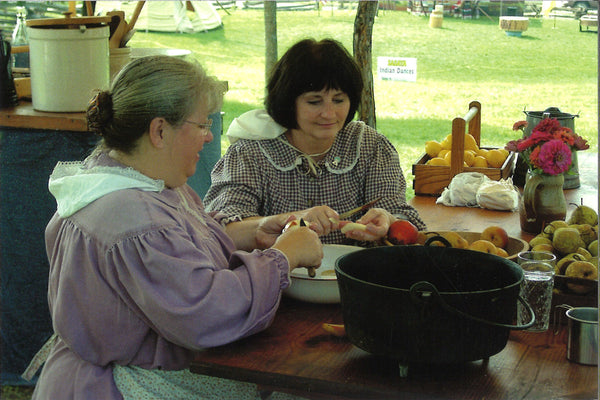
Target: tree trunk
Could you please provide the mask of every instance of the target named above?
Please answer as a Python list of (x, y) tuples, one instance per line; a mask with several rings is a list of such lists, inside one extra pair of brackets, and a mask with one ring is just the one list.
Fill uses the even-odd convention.
[(359, 108), (359, 119), (375, 129), (376, 127), (375, 107), (373, 81), (372, 68), (372, 35), (374, 20), (378, 7), (378, 1), (360, 0), (358, 6), (354, 26), (353, 49), (355, 58), (361, 70), (363, 78), (364, 84), (363, 94)]
[(265, 83), (267, 82), (272, 68), (277, 60), (277, 20), (276, 16), (277, 8), (277, 1), (264, 1), (264, 13), (265, 35)]

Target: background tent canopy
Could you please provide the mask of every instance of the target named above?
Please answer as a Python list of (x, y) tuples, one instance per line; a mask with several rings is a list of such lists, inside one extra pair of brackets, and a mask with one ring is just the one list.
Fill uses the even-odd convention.
[[(222, 24), (221, 18), (212, 3), (208, 1), (146, 1), (135, 25), (135, 29), (141, 31), (175, 32), (186, 33), (192, 33), (210, 30), (220, 27)], [(137, 1), (96, 1), (95, 15), (104, 15), (110, 11), (119, 10), (125, 12), (125, 18), (127, 21), (132, 17)], [(188, 10), (193, 12), (188, 13)]]

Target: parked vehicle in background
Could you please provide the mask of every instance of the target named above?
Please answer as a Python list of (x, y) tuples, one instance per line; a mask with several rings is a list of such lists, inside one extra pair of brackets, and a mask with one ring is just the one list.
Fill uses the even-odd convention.
[(588, 9), (598, 9), (598, 6), (599, 2), (597, 1), (589, 1), (576, 0), (572, 1), (567, 1), (561, 6), (563, 7), (578, 8), (582, 9), (583, 12), (587, 12)]

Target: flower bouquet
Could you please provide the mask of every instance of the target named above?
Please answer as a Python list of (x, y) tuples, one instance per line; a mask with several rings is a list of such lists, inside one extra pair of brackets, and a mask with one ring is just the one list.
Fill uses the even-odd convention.
[[(559, 121), (554, 118), (545, 118), (534, 127), (530, 136), (508, 142), (505, 148), (510, 151), (518, 152), (530, 171), (523, 190), (523, 194), (519, 204), (520, 221), (522, 230), (535, 234), (540, 233), (544, 226), (556, 220), (564, 220), (566, 213), (566, 201), (563, 191), (564, 173), (576, 173), (570, 171), (573, 163), (573, 151), (589, 149), (587, 141), (577, 135), (569, 128), (561, 126)], [(513, 125), (513, 130), (524, 130), (527, 126), (527, 121), (519, 121)]]
[[(590, 148), (588, 142), (580, 136), (576, 134), (569, 128), (561, 126), (559, 121), (555, 118), (545, 118), (534, 127), (530, 136), (525, 138), (508, 142), (505, 148), (510, 151), (519, 152), (532, 173), (541, 173), (551, 175), (558, 175), (569, 171), (572, 163), (572, 151), (583, 150)], [(518, 121), (513, 126), (513, 130), (524, 130), (528, 124), (526, 121)]]

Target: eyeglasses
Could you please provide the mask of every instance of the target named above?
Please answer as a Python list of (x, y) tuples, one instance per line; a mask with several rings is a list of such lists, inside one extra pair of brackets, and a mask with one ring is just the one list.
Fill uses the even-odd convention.
[(204, 131), (204, 135), (207, 135), (211, 127), (213, 122), (212, 119), (208, 119), (206, 123), (199, 123), (192, 121), (187, 120), (183, 122), (185, 123), (189, 123), (195, 125)]

